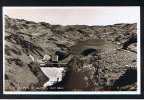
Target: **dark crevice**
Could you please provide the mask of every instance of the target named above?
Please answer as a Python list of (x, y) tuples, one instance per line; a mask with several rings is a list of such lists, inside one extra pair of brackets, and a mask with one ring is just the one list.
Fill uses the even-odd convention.
[(135, 84), (133, 83), (137, 82), (137, 70), (134, 68), (130, 68), (128, 69), (127, 69), (125, 73), (121, 76), (120, 75), (119, 79), (114, 82), (113, 87), (115, 89), (118, 87), (122, 87), (128, 85)]

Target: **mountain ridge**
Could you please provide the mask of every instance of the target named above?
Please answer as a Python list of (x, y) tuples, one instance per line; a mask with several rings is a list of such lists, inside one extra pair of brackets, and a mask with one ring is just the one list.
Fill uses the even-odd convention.
[[(32, 83), (37, 86), (42, 86), (45, 82), (49, 80), (40, 69), (39, 65), (35, 63), (32, 63), (31, 59), (28, 55), (32, 55), (37, 61), (43, 58), (43, 56), (47, 54), (53, 56), (58, 51), (64, 54), (64, 58), (60, 61), (67, 63), (71, 69), (73, 74), (69, 77), (73, 78), (74, 72), (78, 76), (80, 76), (79, 80), (88, 84), (92, 84), (93, 88), (89, 88), (88, 90), (97, 90), (98, 86), (107, 78), (110, 80), (115, 80), (119, 78), (129, 67), (134, 66), (136, 67), (136, 62), (131, 62), (136, 59), (136, 54), (128, 50), (123, 50), (119, 51), (118, 49), (122, 48), (123, 44), (131, 38), (133, 33), (136, 38), (137, 23), (129, 24), (118, 24), (102, 26), (73, 25), (64, 26), (58, 25), (52, 25), (48, 23), (43, 22), (37, 23), (30, 21), (23, 20), (17, 19), (13, 19), (5, 15), (5, 61), (6, 59), (5, 66), (5, 79), (5, 90), (25, 90), (21, 87), (24, 87), (29, 89)], [(79, 49), (79, 42), (82, 41), (96, 40), (101, 39), (106, 41), (106, 46), (101, 49), (101, 52), (98, 52), (99, 53), (101, 60), (97, 54), (97, 46), (95, 49), (92, 53), (88, 52), (87, 56), (82, 55), (83, 53), (77, 55), (71, 54), (70, 49), (74, 46)], [(68, 90), (78, 89), (79, 90), (78, 86), (75, 87), (71, 86), (72, 80), (64, 84), (60, 84)], [(105, 77), (105, 72), (101, 71), (95, 72), (95, 71), (100, 69), (109, 71)], [(90, 86), (83, 86), (79, 89), (86, 90)], [(82, 75), (87, 72), (86, 69), (89, 70), (89, 74), (86, 76)], [(132, 50), (136, 44), (130, 43), (134, 46), (129, 46)], [(84, 77), (87, 77), (90, 81), (84, 80)], [(100, 80), (95, 74), (99, 74)], [(85, 47), (89, 50), (91, 48)], [(81, 65), (79, 62), (76, 61), (81, 61)], [(98, 59), (101, 62), (97, 62)], [(105, 81), (107, 82), (104, 82), (105, 84), (109, 81)], [(115, 74), (116, 76), (111, 75)], [(88, 66), (90, 67), (83, 67)]]

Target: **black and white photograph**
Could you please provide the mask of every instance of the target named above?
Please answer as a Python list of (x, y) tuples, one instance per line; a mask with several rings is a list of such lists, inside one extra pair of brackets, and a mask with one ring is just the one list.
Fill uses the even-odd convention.
[(95, 6), (89, 7), (85, 6), (81, 7), (73, 7), (69, 6), (65, 7), (48, 7), (50, 6), (42, 7), (27, 7), (15, 6), (11, 7), (7, 6), (3, 8), (3, 90), (4, 94), (75, 94), (140, 94), (141, 90), (140, 73), (141, 75), (140, 62), (140, 6)]

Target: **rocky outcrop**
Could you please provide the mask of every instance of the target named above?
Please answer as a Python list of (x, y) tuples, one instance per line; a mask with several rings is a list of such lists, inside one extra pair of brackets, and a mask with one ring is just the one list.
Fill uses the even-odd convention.
[[(128, 68), (125, 73), (120, 76), (118, 80), (115, 81), (113, 85), (113, 89), (119, 90), (117, 89), (125, 90), (123, 89), (127, 90), (123, 87), (127, 87), (125, 86), (130, 85), (128, 86), (132, 85), (137, 82), (137, 70), (134, 68)], [(135, 90), (134, 86), (133, 88), (132, 86), (131, 89)], [(136, 85), (135, 84), (135, 86), (136, 86)]]
[[(47, 77), (40, 68), (38, 61), (44, 57), (44, 55), (48, 55), (52, 56), (59, 55), (59, 63), (66, 63), (67, 71), (65, 75), (63, 80), (56, 85), (63, 88), (63, 90), (104, 90), (108, 89), (113, 90), (113, 84), (122, 76), (125, 74), (129, 67), (136, 67), (136, 49), (135, 51), (136, 45), (136, 23), (132, 24), (128, 24), (126, 23), (103, 26), (72, 25), (63, 26), (59, 25), (52, 25), (48, 23), (43, 22), (37, 23), (20, 19), (12, 19), (5, 15), (5, 90), (37, 90), (35, 87), (42, 87), (44, 83), (48, 82), (50, 77)], [(130, 85), (132, 85), (134, 91), (137, 88), (134, 80)], [(126, 84), (126, 86), (121, 86), (121, 88), (125, 87), (130, 84)], [(114, 85), (115, 89), (117, 88), (118, 85)], [(131, 49), (122, 49), (126, 47)], [(41, 88), (37, 89), (40, 90), (44, 90)], [(126, 88), (128, 90), (130, 89)]]
[(123, 45), (123, 49), (127, 49), (129, 45), (137, 42), (137, 38), (136, 34), (132, 34), (129, 38)]

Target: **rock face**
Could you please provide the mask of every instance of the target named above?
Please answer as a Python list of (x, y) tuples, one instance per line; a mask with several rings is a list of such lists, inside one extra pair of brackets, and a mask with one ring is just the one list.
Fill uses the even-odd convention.
[[(9, 91), (14, 90), (36, 90), (37, 87), (42, 87), (44, 83), (48, 82), (50, 77), (46, 76), (40, 68), (38, 63), (39, 59), (43, 59), (44, 55), (48, 55), (52, 56), (59, 55), (59, 63), (67, 63), (67, 72), (63, 80), (56, 85), (63, 88), (63, 90), (90, 90), (88, 91), (95, 90), (122, 90), (121, 88), (129, 86), (130, 88), (127, 88), (124, 90), (131, 90), (130, 87), (133, 87), (133, 90), (136, 90), (136, 80), (129, 83), (123, 86), (119, 85), (113, 85), (117, 80), (126, 73), (128, 69), (132, 67), (136, 70), (136, 49), (135, 51), (136, 45), (135, 40), (137, 37), (136, 33), (136, 29), (137, 23), (131, 24), (118, 24), (103, 26), (97, 26), (75, 25), (69, 25), (65, 26), (57, 25), (51, 25), (48, 23), (43, 22), (37, 23), (20, 19), (12, 19), (5, 15), (5, 90)], [(126, 49), (122, 47), (130, 48), (132, 50)]]

